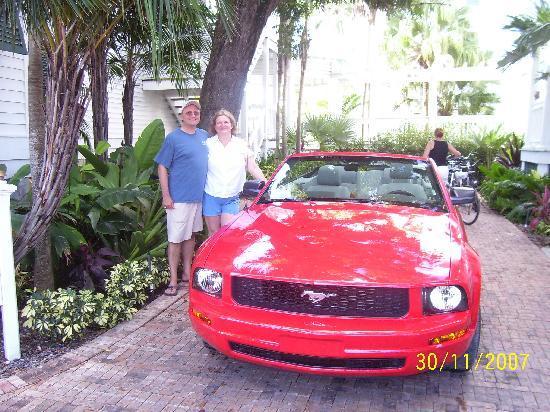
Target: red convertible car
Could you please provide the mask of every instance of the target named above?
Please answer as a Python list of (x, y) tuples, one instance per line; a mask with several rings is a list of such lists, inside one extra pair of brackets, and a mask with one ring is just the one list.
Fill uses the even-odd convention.
[(353, 376), (414, 374), (432, 370), (468, 370), (476, 360), (481, 324), (479, 312), (481, 277), (479, 257), (469, 244), (460, 216), (453, 205), (463, 202), (461, 198), (451, 199), (431, 160), (410, 156), (369, 153), (329, 153), (318, 152), (293, 155), (287, 158), (263, 188), (261, 183), (247, 182), (244, 190), (258, 193), (254, 202), (201, 246), (193, 264), (189, 306), (189, 314), (193, 327), (207, 345), (230, 357), (263, 365), (301, 372)]

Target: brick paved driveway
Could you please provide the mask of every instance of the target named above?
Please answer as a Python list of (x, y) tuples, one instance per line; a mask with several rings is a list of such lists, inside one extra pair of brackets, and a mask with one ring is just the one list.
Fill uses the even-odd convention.
[(486, 410), (550, 410), (550, 298), (550, 260), (514, 226), (492, 212), (484, 210), (478, 222), (468, 229), (471, 242), (481, 255), (484, 271), (482, 310), (484, 325), (481, 341), (481, 351), (488, 353), (526, 353), (530, 355), (524, 371), (477, 370), (465, 375), (435, 372), (406, 378), (385, 378), (351, 379), (323, 377), (284, 372), (234, 361), (208, 351), (195, 336), (184, 313), (187, 303), (185, 299), (161, 297), (139, 313), (132, 321), (119, 326), (86, 345), (39, 369), (31, 370), (0, 382), (0, 409), (5, 410), (152, 410), (237, 411), (260, 410), (279, 411), (322, 410), (436, 410), (441, 411)]

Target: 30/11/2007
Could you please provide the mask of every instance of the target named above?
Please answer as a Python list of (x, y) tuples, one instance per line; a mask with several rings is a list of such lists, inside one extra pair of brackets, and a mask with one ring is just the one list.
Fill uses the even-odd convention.
[(420, 371), (433, 371), (438, 370), (442, 371), (449, 359), (450, 361), (446, 368), (457, 369), (458, 362), (463, 358), (467, 368), (471, 365), (472, 369), (498, 370), (502, 371), (507, 370), (511, 371), (520, 370), (526, 370), (528, 359), (530, 355), (525, 353), (517, 353), (513, 352), (509, 353), (479, 353), (475, 359), (471, 358), (467, 353), (461, 356), (454, 354), (446, 353), (443, 359), (435, 353), (432, 352), (427, 354), (421, 353), (417, 354), (417, 364), (416, 368)]

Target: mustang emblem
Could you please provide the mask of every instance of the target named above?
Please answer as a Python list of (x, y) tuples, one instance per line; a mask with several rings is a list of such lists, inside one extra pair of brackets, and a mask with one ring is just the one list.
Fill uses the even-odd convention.
[(336, 296), (338, 296), (334, 293), (327, 293), (327, 294), (319, 292), (315, 292), (310, 290), (305, 290), (301, 295), (301, 297), (307, 296), (312, 303), (317, 303), (329, 297)]

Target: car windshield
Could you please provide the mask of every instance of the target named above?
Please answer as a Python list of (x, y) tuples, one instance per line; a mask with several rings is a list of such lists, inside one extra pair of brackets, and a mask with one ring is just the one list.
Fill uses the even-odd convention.
[(261, 203), (282, 202), (329, 201), (344, 202), (366, 202), (396, 204), (436, 210), (446, 210), (441, 191), (430, 164), (422, 160), (383, 157), (335, 156), (290, 157), (278, 171), (260, 200)]

